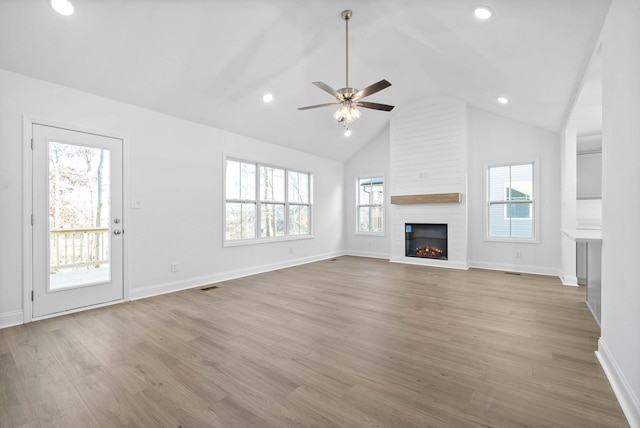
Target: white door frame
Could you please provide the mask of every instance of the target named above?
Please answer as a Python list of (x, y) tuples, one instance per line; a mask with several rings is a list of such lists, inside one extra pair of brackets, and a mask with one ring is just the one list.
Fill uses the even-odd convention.
[(23, 117), (23, 252), (22, 256), (23, 262), (23, 322), (27, 323), (35, 320), (48, 318), (98, 307), (110, 305), (130, 300), (129, 294), (128, 267), (127, 234), (122, 234), (123, 246), (123, 299), (117, 301), (85, 307), (41, 317), (34, 318), (32, 308), (33, 274), (33, 230), (31, 222), (31, 216), (33, 212), (33, 154), (31, 147), (33, 125), (36, 124), (67, 129), (80, 132), (100, 135), (123, 140), (123, 218), (127, 218), (128, 184), (129, 159), (128, 152), (128, 138), (120, 134), (78, 126), (73, 124), (27, 116)]

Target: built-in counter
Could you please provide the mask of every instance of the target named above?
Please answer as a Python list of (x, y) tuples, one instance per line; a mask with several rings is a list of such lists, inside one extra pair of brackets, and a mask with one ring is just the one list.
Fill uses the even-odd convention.
[[(580, 243), (586, 243), (586, 254), (581, 256), (585, 258), (584, 263), (586, 267), (586, 302), (598, 324), (600, 325), (601, 315), (601, 264), (602, 234), (600, 229), (577, 229), (575, 230), (561, 230), (564, 234), (576, 242), (576, 246)], [(579, 253), (576, 249), (576, 258), (579, 258)]]

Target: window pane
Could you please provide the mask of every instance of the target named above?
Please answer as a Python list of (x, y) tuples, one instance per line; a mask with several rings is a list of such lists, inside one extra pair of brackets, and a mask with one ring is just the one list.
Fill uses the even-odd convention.
[(358, 232), (383, 232), (383, 207), (373, 206), (375, 207), (359, 207), (358, 220)]
[(528, 164), (526, 165), (516, 165), (511, 167), (510, 200), (532, 200), (533, 164)]
[(285, 232), (285, 208), (284, 204), (267, 204), (263, 203), (261, 206), (261, 237), (265, 237), (284, 236)]
[(490, 237), (511, 237), (511, 222), (509, 218), (505, 218), (505, 214), (508, 204), (491, 204), (489, 211), (490, 215), (489, 222), (489, 233)]
[(310, 206), (289, 205), (289, 235), (301, 235), (310, 234), (309, 213)]
[(288, 173), (288, 203), (300, 203), (305, 204), (309, 203), (309, 174), (290, 171)]
[(509, 166), (502, 167), (493, 167), (489, 169), (489, 201), (500, 201), (508, 199), (505, 190), (509, 187), (510, 179)]
[(226, 199), (240, 199), (240, 163), (238, 162), (227, 160), (226, 163)]
[(514, 219), (531, 219), (531, 203), (521, 203), (517, 204), (515, 203), (510, 205), (510, 207), (507, 211), (507, 217)]
[[(511, 237), (522, 238), (533, 238), (533, 218), (522, 218), (512, 217), (511, 222)], [(515, 204), (511, 206), (513, 207), (519, 205), (523, 207), (527, 207), (530, 211), (531, 207), (529, 204)]]
[(359, 207), (358, 220), (358, 232), (370, 232), (370, 219), (371, 207)]
[(226, 165), (226, 199), (256, 200), (255, 191), (255, 180), (256, 168), (255, 164), (227, 160)]
[(358, 184), (359, 192), (359, 205), (375, 205), (383, 203), (383, 181), (382, 177), (375, 177), (373, 178), (360, 179)]
[(285, 202), (285, 171), (282, 169), (260, 166), (260, 194), (259, 196), (261, 201), (274, 202)]
[(254, 203), (226, 203), (226, 239), (229, 240), (248, 239), (255, 238), (255, 219), (256, 209)]

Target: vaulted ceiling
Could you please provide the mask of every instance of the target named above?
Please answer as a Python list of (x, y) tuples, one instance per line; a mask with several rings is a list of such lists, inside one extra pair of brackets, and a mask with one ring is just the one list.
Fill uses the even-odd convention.
[[(309, 0), (73, 0), (77, 11), (72, 17), (57, 16), (44, 0), (1, 0), (0, 5), (0, 68), (211, 126), (337, 160), (346, 160), (386, 128), (394, 114), (430, 95), (445, 94), (506, 117), (558, 132), (580, 85), (611, 0), (484, 0), (496, 13), (490, 21), (478, 21), (473, 15), (473, 8), (478, 2), (470, 0)], [(350, 84), (360, 89), (385, 77), (393, 85), (366, 100), (397, 106), (391, 113), (363, 109), (363, 116), (352, 124), (353, 135), (345, 139), (342, 126), (332, 119), (333, 107), (298, 112), (297, 107), (333, 101), (331, 96), (310, 84), (320, 80), (338, 89), (345, 85), (345, 27), (339, 13), (346, 8), (354, 12), (349, 28), (350, 48)], [(268, 92), (274, 95), (274, 102), (265, 105), (261, 97)], [(495, 103), (498, 95), (510, 98), (507, 106)]]

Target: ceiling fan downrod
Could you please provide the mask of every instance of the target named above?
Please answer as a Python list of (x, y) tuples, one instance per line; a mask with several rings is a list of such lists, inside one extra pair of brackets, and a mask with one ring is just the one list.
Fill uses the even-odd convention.
[(345, 87), (348, 91), (349, 86), (348, 82), (349, 64), (349, 53), (348, 48), (349, 50), (348, 35), (348, 23), (352, 16), (352, 11), (350, 10), (345, 10), (341, 12), (341, 17), (345, 20), (346, 28), (346, 50), (345, 48), (346, 56), (346, 78)]

